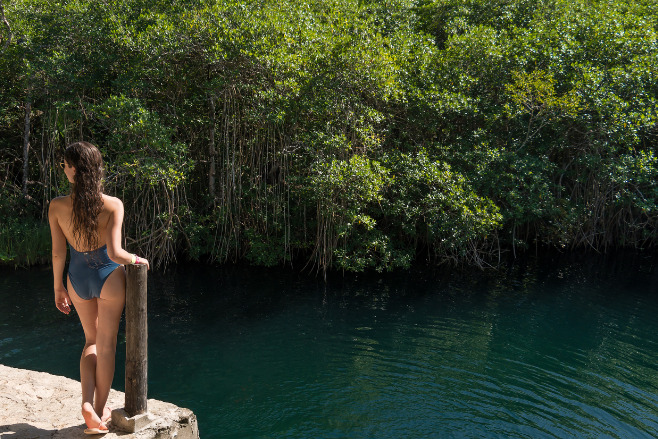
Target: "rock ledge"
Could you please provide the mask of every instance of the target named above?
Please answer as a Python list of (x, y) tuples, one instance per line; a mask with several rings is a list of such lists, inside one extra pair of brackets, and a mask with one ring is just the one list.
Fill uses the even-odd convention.
[[(70, 379), (45, 373), (13, 368), (0, 365), (0, 439), (40, 439), (99, 438), (114, 439), (118, 437), (125, 439), (199, 439), (197, 417), (190, 410), (157, 400), (148, 400), (149, 415), (154, 419), (145, 429), (135, 433), (127, 433), (119, 431), (110, 424), (110, 433), (103, 436), (88, 436), (84, 434), (85, 425), (80, 413), (80, 383)], [(108, 406), (115, 410), (124, 406), (124, 393), (112, 390), (108, 399)]]

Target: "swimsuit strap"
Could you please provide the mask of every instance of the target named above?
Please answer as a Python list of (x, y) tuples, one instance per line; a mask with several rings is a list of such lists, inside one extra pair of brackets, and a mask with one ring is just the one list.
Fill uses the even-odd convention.
[(69, 243), (69, 248), (73, 251), (80, 254), (88, 255), (100, 252), (102, 252), (107, 248), (107, 244), (103, 245), (103, 246), (91, 251), (81, 252), (77, 250)]

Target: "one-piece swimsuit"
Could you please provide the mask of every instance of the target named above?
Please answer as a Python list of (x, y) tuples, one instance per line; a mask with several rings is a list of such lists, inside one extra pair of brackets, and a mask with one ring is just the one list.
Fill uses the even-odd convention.
[(79, 252), (69, 245), (70, 251), (70, 261), (68, 271), (69, 278), (77, 295), (84, 300), (89, 300), (93, 298), (99, 298), (103, 285), (112, 272), (121, 265), (114, 262), (109, 258), (106, 245), (94, 250), (87, 252)]

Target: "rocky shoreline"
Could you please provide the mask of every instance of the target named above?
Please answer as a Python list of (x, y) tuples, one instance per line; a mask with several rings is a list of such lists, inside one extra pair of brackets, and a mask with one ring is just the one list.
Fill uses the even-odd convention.
[[(0, 365), (0, 439), (63, 439), (89, 437), (84, 434), (85, 425), (80, 413), (80, 382), (46, 373), (13, 368)], [(191, 410), (160, 401), (149, 399), (148, 404), (148, 412), (153, 421), (144, 429), (135, 433), (126, 433), (118, 430), (110, 424), (110, 432), (103, 438), (112, 439), (119, 437), (123, 439), (163, 439), (167, 438), (190, 439), (198, 439), (199, 435), (196, 417)], [(108, 399), (108, 406), (113, 409), (121, 409), (124, 405), (124, 393), (112, 389)]]

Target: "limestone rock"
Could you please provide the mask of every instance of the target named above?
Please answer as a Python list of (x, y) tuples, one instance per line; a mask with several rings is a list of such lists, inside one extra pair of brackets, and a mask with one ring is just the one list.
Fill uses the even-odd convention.
[[(13, 368), (0, 365), (0, 439), (43, 439), (98, 438), (102, 436), (88, 436), (84, 434), (85, 425), (81, 415), (80, 382), (46, 373)], [(153, 419), (144, 430), (129, 434), (119, 431), (110, 424), (110, 432), (102, 437), (109, 439), (115, 439), (119, 436), (123, 439), (166, 439), (170, 438), (185, 439), (199, 439), (196, 416), (189, 409), (181, 408), (169, 403), (149, 399), (148, 403), (149, 417)], [(107, 405), (113, 409), (121, 409), (124, 404), (124, 393), (112, 390), (109, 396)]]

